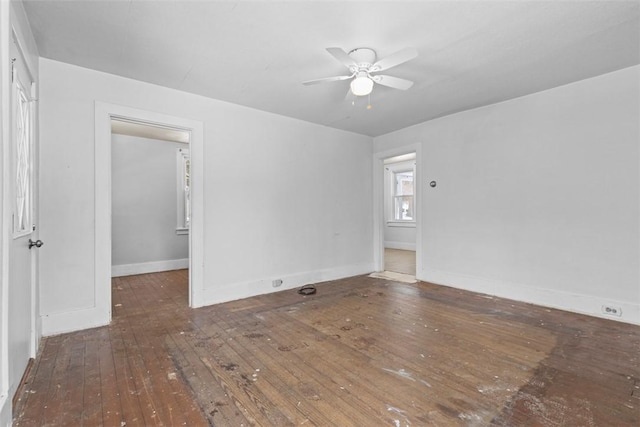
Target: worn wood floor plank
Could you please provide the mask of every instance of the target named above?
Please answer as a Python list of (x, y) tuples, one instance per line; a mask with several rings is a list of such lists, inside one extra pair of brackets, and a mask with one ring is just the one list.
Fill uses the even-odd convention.
[(109, 332), (104, 329), (95, 334), (86, 334), (84, 352), (83, 393), (82, 398), (81, 425), (86, 426), (93, 426), (103, 424), (103, 416), (100, 363), (99, 361), (101, 344), (106, 341)]
[(640, 426), (640, 327), (530, 305), (425, 283), (410, 284), (360, 277), (317, 284), (318, 294), (304, 297), (291, 290), (198, 309), (187, 308), (188, 276), (186, 270), (113, 279), (113, 322), (107, 327), (46, 338), (16, 406), (15, 426), (99, 425), (112, 426), (182, 425), (197, 426), (303, 425), (334, 426), (404, 425), (417, 426)]
[(115, 363), (113, 356), (112, 341), (112, 331), (106, 328), (100, 328), (98, 333), (105, 337), (100, 343), (98, 350), (98, 361), (100, 376), (101, 404), (102, 404), (102, 419), (103, 425), (118, 425), (123, 421), (122, 416), (122, 408), (117, 385)]
[[(84, 409), (83, 401), (84, 383), (83, 369), (84, 365), (84, 344), (81, 339), (74, 339), (70, 337), (53, 337), (50, 344), (57, 349), (55, 359), (57, 368), (53, 368), (46, 385), (35, 378), (28, 391), (33, 396), (28, 405), (42, 405), (34, 413), (35, 419), (26, 418), (23, 425), (71, 425), (67, 420), (73, 416), (76, 425), (80, 423)], [(39, 364), (38, 369), (50, 370), (50, 366)], [(40, 356), (43, 362), (47, 351), (43, 351)]]
[[(301, 382), (306, 381), (307, 384), (313, 382), (312, 373), (307, 369), (296, 375), (296, 364), (304, 362), (288, 360), (291, 363), (282, 364), (283, 353), (274, 349), (289, 351), (287, 338), (282, 339), (266, 331), (262, 332), (254, 327), (259, 323), (254, 321), (252, 325), (246, 325), (245, 332), (233, 334), (228, 338), (228, 343), (236, 348), (236, 354), (253, 355), (248, 358), (253, 366), (261, 366), (261, 374), (253, 373), (260, 381), (255, 385), (260, 388), (266, 383), (272, 382), (281, 389), (280, 394), (284, 394), (284, 399), (279, 399), (277, 404), (288, 407), (289, 411), (288, 421), (297, 424), (308, 421), (323, 425), (331, 425), (335, 423), (334, 416), (337, 410), (336, 405), (327, 405), (318, 397), (318, 393), (314, 393), (311, 397), (313, 403), (303, 412), (299, 405), (306, 400), (305, 391), (308, 396), (310, 390), (309, 386), (297, 387)], [(218, 324), (227, 326), (228, 330), (237, 329), (231, 327), (243, 322), (232, 314), (224, 316), (219, 316)], [(336, 392), (337, 387), (327, 391)]]
[[(47, 394), (50, 392), (53, 375), (53, 371), (52, 367), (57, 365), (56, 361), (61, 344), (57, 337), (43, 338), (41, 347), (33, 369), (34, 374), (29, 377), (25, 386), (25, 390), (16, 408), (17, 418), (25, 425), (40, 425), (43, 423), (44, 411), (48, 401)], [(27, 412), (23, 410), (28, 407), (34, 409)], [(20, 414), (17, 411), (22, 411)]]
[[(126, 317), (130, 320), (125, 325), (131, 333), (135, 348), (139, 349), (135, 359), (140, 361), (140, 369), (138, 382), (142, 384), (149, 401), (147, 405), (151, 413), (147, 417), (147, 424), (152, 424), (162, 425), (166, 423), (170, 425), (186, 425), (185, 413), (191, 408), (182, 406), (183, 400), (178, 401), (175, 395), (185, 395), (178, 390), (175, 394), (169, 374), (172, 368), (163, 363), (168, 358), (159, 356), (164, 353), (160, 338), (166, 336), (166, 330), (155, 315), (147, 316), (131, 315)], [(131, 285), (131, 291), (130, 301), (134, 304), (126, 304), (125, 310), (132, 305), (137, 307), (155, 302), (147, 297), (154, 294), (154, 289), (148, 286), (143, 280), (135, 280)], [(145, 295), (141, 298), (136, 290), (142, 291)], [(145, 278), (147, 276), (138, 276), (137, 279)], [(147, 375), (152, 372), (157, 375)], [(161, 375), (164, 371), (168, 375)]]

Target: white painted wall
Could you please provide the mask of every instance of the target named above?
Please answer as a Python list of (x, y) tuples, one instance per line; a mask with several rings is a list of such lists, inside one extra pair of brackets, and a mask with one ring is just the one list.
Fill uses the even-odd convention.
[(111, 164), (112, 170), (112, 269), (114, 276), (136, 274), (174, 269), (178, 266), (188, 267), (188, 235), (176, 235), (176, 228), (178, 223), (177, 214), (177, 149), (188, 149), (188, 144), (124, 135), (112, 134)]
[(412, 169), (415, 164), (415, 160), (385, 164), (384, 200), (384, 244), (385, 248), (408, 250), (416, 251), (416, 230), (415, 223), (411, 224), (402, 224), (392, 221), (393, 217), (392, 212), (392, 202), (393, 170), (404, 169)]
[[(96, 293), (94, 278), (94, 164), (101, 159), (94, 159), (94, 104), (95, 100), (201, 121), (205, 127), (204, 189), (205, 193), (204, 236), (205, 240), (203, 298), (209, 304), (298, 286), (307, 283), (365, 273), (373, 270), (372, 233), (371, 138), (333, 129), (248, 108), (45, 59), (40, 59), (41, 75), (42, 215), (41, 238), (47, 241), (53, 256), (41, 262), (41, 300), (44, 334), (61, 332), (59, 319), (93, 307)], [(278, 277), (284, 279), (283, 287), (274, 289), (270, 282)], [(77, 330), (86, 327), (89, 321), (75, 323)]]
[[(422, 268), (416, 275), (422, 280), (599, 316), (602, 303), (622, 307), (623, 317), (614, 319), (640, 324), (639, 169), (640, 66), (636, 66), (513, 100), (433, 120), (374, 139), (374, 151), (378, 152), (405, 145), (420, 143), (423, 169), (420, 189), (423, 211), (421, 220)], [(437, 188), (428, 187), (431, 180), (437, 180)]]
[(385, 222), (384, 239), (385, 248), (398, 249), (414, 251), (416, 250), (416, 230), (415, 226), (391, 226)]
[[(23, 283), (14, 283), (8, 279), (12, 277), (11, 230), (11, 219), (12, 201), (8, 199), (11, 193), (7, 186), (10, 180), (7, 174), (9, 167), (10, 125), (10, 95), (11, 91), (10, 68), (10, 53), (11, 33), (15, 32), (18, 42), (25, 56), (25, 60), (36, 84), (36, 95), (39, 74), (38, 63), (38, 51), (21, 1), (1, 1), (0, 6), (0, 98), (2, 105), (0, 120), (1, 140), (2, 183), (0, 193), (0, 210), (2, 217), (0, 232), (0, 256), (1, 260), (0, 277), (0, 426), (11, 426), (12, 412), (12, 399), (31, 354), (25, 351), (25, 346), (9, 345), (9, 339), (24, 342), (32, 342), (32, 336), (15, 336), (15, 325), (32, 324), (32, 313), (27, 310), (23, 312), (8, 310), (9, 295), (17, 295), (25, 301), (33, 300), (31, 288), (24, 289)], [(39, 342), (40, 323), (35, 323), (35, 339)], [(34, 222), (38, 219), (35, 211)], [(37, 121), (37, 112), (33, 118)], [(35, 143), (37, 148), (37, 134)]]

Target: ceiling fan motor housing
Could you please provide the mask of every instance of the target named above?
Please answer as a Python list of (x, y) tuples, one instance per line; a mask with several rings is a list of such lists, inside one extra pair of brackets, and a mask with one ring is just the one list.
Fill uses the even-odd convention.
[(376, 53), (373, 49), (367, 48), (357, 48), (350, 51), (348, 55), (355, 61), (358, 65), (359, 70), (367, 69), (371, 67), (376, 61)]

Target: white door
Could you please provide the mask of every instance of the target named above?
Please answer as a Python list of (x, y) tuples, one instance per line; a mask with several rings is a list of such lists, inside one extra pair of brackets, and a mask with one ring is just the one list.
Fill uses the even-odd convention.
[(34, 156), (34, 134), (35, 130), (34, 117), (35, 110), (32, 92), (33, 88), (32, 79), (23, 57), (16, 43), (12, 39), (11, 58), (13, 62), (11, 105), (11, 133), (9, 154), (10, 162), (7, 198), (11, 211), (9, 252), (8, 329), (9, 392), (14, 393), (30, 358), (34, 357), (36, 349), (35, 318), (35, 255), (38, 246), (32, 244), (36, 237), (34, 221), (35, 209), (34, 178), (36, 178)]

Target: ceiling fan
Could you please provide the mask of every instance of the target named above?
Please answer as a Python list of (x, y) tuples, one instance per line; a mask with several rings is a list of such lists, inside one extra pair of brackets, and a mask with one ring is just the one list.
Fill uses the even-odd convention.
[(374, 74), (388, 69), (408, 61), (418, 56), (417, 50), (413, 48), (406, 48), (378, 61), (376, 53), (373, 49), (367, 48), (357, 48), (352, 50), (347, 54), (343, 49), (336, 47), (330, 47), (325, 49), (335, 58), (349, 69), (350, 75), (330, 77), (302, 82), (305, 85), (311, 85), (321, 83), (347, 80), (351, 79), (350, 88), (352, 93), (357, 96), (364, 96), (370, 94), (375, 83), (397, 89), (406, 90), (412, 86), (414, 82), (408, 80), (386, 75)]

